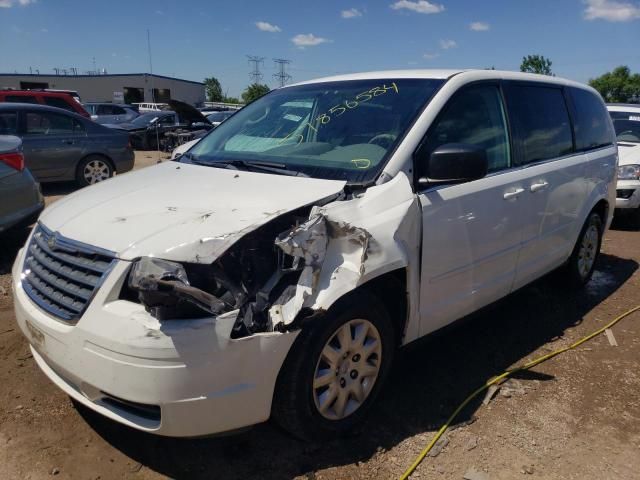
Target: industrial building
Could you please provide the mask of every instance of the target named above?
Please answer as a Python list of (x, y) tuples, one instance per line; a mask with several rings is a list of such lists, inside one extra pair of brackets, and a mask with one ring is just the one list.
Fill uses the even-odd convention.
[(170, 99), (179, 100), (195, 106), (202, 106), (205, 100), (205, 88), (204, 83), (159, 75), (143, 73), (119, 74), (63, 75), (31, 74), (0, 74), (0, 88), (27, 89), (50, 89), (73, 90), (78, 92), (83, 102), (112, 102), (116, 103), (165, 102)]

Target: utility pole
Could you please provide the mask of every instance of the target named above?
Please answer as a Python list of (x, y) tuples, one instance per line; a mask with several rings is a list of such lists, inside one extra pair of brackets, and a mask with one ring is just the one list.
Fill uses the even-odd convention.
[(277, 69), (277, 73), (273, 74), (273, 76), (279, 83), (280, 87), (285, 86), (288, 81), (292, 79), (291, 75), (286, 72), (286, 66), (292, 62), (286, 59), (281, 59), (277, 58), (273, 60)]
[(248, 74), (252, 84), (260, 83), (263, 77), (263, 75), (260, 70), (260, 65), (264, 62), (264, 57), (255, 56), (247, 55), (248, 61), (252, 68), (251, 72)]

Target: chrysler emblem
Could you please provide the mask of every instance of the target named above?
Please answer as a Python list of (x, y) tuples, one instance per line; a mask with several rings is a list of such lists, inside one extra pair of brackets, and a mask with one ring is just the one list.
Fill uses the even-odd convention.
[(55, 249), (56, 243), (56, 239), (54, 235), (50, 236), (48, 240), (47, 239), (47, 244), (50, 249)]

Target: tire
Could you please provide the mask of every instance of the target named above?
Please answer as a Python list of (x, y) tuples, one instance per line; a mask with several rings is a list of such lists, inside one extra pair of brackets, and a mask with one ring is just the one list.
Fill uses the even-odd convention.
[(108, 179), (113, 176), (114, 170), (111, 161), (105, 157), (98, 155), (90, 155), (86, 157), (79, 163), (76, 174), (76, 183), (81, 187), (85, 187)]
[[(338, 301), (324, 316), (311, 319), (304, 325), (285, 361), (277, 380), (272, 408), (272, 416), (279, 425), (298, 438), (305, 440), (330, 438), (346, 434), (363, 421), (375, 400), (389, 372), (396, 347), (394, 329), (386, 309), (376, 297), (364, 291), (357, 291)], [(341, 339), (346, 339), (347, 330), (350, 334), (351, 344), (345, 357)], [(359, 348), (357, 340), (366, 329), (363, 346)], [(328, 360), (327, 353), (331, 353), (336, 361), (332, 364)], [(330, 400), (335, 392), (335, 400)], [(317, 382), (314, 389), (314, 378)]]
[(573, 251), (565, 267), (564, 278), (572, 288), (580, 288), (588, 282), (593, 274), (600, 253), (603, 231), (603, 221), (599, 214), (592, 212), (586, 221), (581, 231)]

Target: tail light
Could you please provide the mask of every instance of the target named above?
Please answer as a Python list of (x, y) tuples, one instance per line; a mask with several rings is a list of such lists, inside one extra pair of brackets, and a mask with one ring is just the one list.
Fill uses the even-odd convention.
[(24, 161), (24, 157), (22, 153), (3, 153), (5, 154), (0, 153), (0, 162), (4, 163), (13, 168), (19, 171), (23, 170), (25, 166)]

